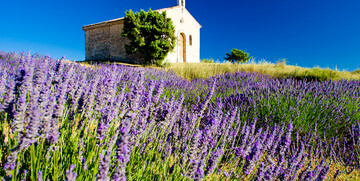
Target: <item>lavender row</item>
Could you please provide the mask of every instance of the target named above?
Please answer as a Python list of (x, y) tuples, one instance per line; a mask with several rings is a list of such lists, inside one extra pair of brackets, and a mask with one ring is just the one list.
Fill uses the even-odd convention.
[[(99, 180), (174, 179), (214, 180), (223, 177), (235, 179), (274, 180), (312, 179), (324, 180), (330, 169), (329, 164), (335, 163), (345, 165), (347, 173), (359, 167), (359, 149), (360, 127), (356, 121), (359, 97), (358, 81), (330, 81), (322, 83), (290, 80), (273, 80), (261, 75), (240, 73), (223, 75), (206, 80), (186, 81), (172, 73), (149, 69), (142, 69), (112, 65), (93, 66), (87, 67), (77, 64), (36, 55), (32, 56), (2, 53), (1, 70), (1, 123), (3, 135), (1, 176), (17, 180), (26, 179), (76, 180)], [(345, 129), (340, 133), (336, 133), (337, 128), (332, 125), (337, 119)], [(303, 120), (312, 121), (310, 125), (301, 127)], [(338, 170), (336, 174), (327, 177), (337, 177), (342, 170)], [(345, 114), (333, 120), (332, 115)], [(314, 116), (319, 116), (325, 120), (317, 121)], [(306, 114), (310, 110), (315, 112)]]

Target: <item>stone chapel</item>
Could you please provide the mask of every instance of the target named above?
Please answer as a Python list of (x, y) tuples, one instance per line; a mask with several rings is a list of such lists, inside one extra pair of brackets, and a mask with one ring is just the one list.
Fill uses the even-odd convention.
[[(129, 40), (121, 35), (123, 27), (123, 22), (124, 18), (119, 18), (89, 25), (81, 27), (85, 33), (85, 60), (103, 60), (118, 61), (130, 63), (142, 63), (141, 56), (137, 55), (126, 55), (125, 45), (129, 43)], [(200, 30), (201, 26), (188, 11), (185, 7), (185, 0), (177, 0), (177, 6), (156, 10), (154, 10), (160, 13), (166, 10), (167, 17), (172, 19), (175, 30), (175, 36), (177, 36), (177, 43), (173, 51), (168, 54), (164, 60), (173, 63), (183, 63), (187, 62), (196, 63), (200, 62)]]

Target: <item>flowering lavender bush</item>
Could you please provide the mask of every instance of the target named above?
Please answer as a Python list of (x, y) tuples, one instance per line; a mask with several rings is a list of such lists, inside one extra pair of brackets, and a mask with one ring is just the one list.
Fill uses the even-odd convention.
[(354, 171), (358, 173), (360, 156), (360, 81), (330, 81), (319, 82), (289, 79), (272, 79), (263, 75), (247, 73), (237, 73), (214, 76), (206, 80), (187, 81), (182, 79), (173, 73), (160, 70), (113, 65), (98, 65), (88, 66), (63, 60), (54, 60), (47, 56), (18, 54), (0, 52), (0, 141), (0, 177), (5, 180), (215, 180), (223, 179), (262, 180), (323, 180), (327, 178), (345, 178)]

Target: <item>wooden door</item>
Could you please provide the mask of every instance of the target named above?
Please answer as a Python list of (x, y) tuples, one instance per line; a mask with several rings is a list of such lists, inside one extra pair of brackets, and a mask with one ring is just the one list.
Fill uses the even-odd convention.
[(182, 32), (179, 36), (179, 41), (178, 45), (179, 45), (178, 49), (179, 59), (178, 57), (178, 62), (181, 63), (186, 62), (186, 41), (185, 36)]

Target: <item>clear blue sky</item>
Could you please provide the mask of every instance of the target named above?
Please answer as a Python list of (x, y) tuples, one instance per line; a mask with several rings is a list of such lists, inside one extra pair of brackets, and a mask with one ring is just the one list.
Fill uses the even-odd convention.
[[(258, 60), (263, 59), (274, 62), (280, 58), (286, 58), (291, 65), (297, 65), (307, 67), (317, 66), (350, 70), (360, 69), (360, 0), (277, 0), (273, 1), (267, 0), (248, 0), (196, 1), (186, 0), (186, 7), (202, 26), (201, 31), (201, 58), (211, 58), (221, 61), (232, 48), (244, 49)], [(69, 60), (83, 60), (85, 56), (84, 34), (82, 26), (124, 16), (125, 11), (130, 9), (134, 11), (165, 8), (176, 5), (176, 0), (101, 0), (95, 1), (63, 0), (59, 1), (51, 0), (7, 0), (1, 2), (0, 21), (0, 51), (25, 51), (38, 52), (43, 55), (47, 54), (55, 58), (59, 58), (64, 55)]]

